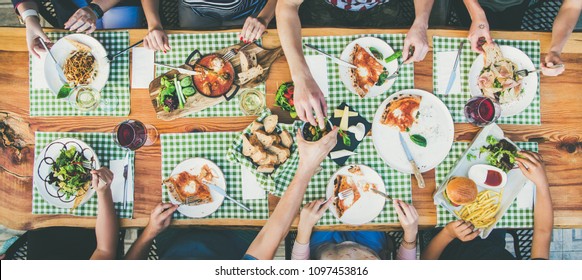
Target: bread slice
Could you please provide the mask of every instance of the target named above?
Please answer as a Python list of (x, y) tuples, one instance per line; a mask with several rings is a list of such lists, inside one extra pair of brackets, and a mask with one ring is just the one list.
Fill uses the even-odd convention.
[(272, 173), (274, 170), (274, 166), (272, 165), (262, 165), (257, 168), (257, 172), (264, 173)]
[(276, 115), (268, 115), (263, 121), (264, 127), (266, 132), (269, 134), (273, 133), (275, 131), (277, 123), (278, 123), (278, 116)]
[(273, 145), (277, 139), (277, 138), (272, 135), (267, 134), (265, 131), (261, 130), (257, 130), (254, 135), (256, 135), (258, 139), (264, 147), (265, 148), (267, 148)]
[(267, 157), (261, 161), (257, 163), (259, 166), (266, 165), (274, 165), (278, 164), (278, 159), (277, 155), (271, 152), (267, 151)]
[(266, 150), (273, 153), (277, 155), (278, 160), (278, 164), (282, 164), (283, 163), (288, 159), (290, 155), (290, 151), (289, 149), (279, 145), (273, 145), (269, 147)]
[(244, 134), (240, 137), (242, 137), (242, 154), (245, 156), (249, 157), (255, 152), (257, 148), (253, 145), (251, 143), (249, 139), (249, 136), (245, 134)]
[(253, 162), (258, 164), (260, 162), (267, 158), (268, 154), (262, 147), (258, 149), (250, 156)]
[(261, 129), (265, 128), (264, 127), (262, 123), (257, 121), (258, 120), (256, 120), (251, 123), (250, 128), (251, 133), (253, 133), (258, 130)]
[(291, 147), (293, 143), (293, 139), (291, 135), (288, 131), (284, 130), (279, 134), (279, 135), (281, 139), (281, 143), (284, 147), (289, 148)]

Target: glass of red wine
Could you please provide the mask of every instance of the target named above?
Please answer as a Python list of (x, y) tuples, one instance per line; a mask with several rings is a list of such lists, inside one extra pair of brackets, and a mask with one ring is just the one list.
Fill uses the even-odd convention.
[(467, 120), (471, 123), (477, 126), (482, 127), (494, 122), (498, 119), (501, 113), (501, 108), (499, 104), (495, 101), (489, 98), (482, 96), (471, 98), (467, 103), (464, 108), (464, 113)]
[(149, 146), (154, 144), (157, 140), (159, 135), (157, 130), (154, 126), (145, 124), (139, 121), (130, 119), (122, 122), (117, 125), (114, 130), (114, 139), (117, 144), (123, 148), (129, 149), (133, 151), (138, 149), (143, 146)]

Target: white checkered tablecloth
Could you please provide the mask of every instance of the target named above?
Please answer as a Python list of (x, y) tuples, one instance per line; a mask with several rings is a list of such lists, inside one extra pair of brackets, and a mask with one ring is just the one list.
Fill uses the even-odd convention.
[[(194, 50), (198, 49), (202, 55), (213, 53), (221, 49), (240, 43), (240, 41), (236, 32), (230, 32), (226, 33), (185, 34), (172, 34), (168, 35), (172, 49), (166, 53), (160, 52), (156, 52), (156, 62), (176, 66), (184, 64), (186, 59)], [(243, 89), (240, 89), (232, 100), (222, 102), (198, 112), (194, 112), (186, 117), (228, 117), (245, 116), (240, 107), (240, 97)], [(156, 67), (156, 76), (162, 75), (171, 69), (161, 67)], [(259, 91), (265, 94), (265, 86), (264, 83), (256, 87)], [(194, 57), (192, 63), (198, 58)]]
[[(385, 93), (373, 98), (361, 98), (356, 94), (351, 92), (345, 87), (340, 78), (339, 71), (339, 66), (327, 59), (327, 63), (329, 87), (329, 94), (326, 98), (328, 106), (328, 111), (333, 112), (343, 101), (356, 107), (361, 115), (368, 120), (372, 120), (375, 113), (381, 103), (391, 94), (401, 90), (414, 88), (414, 67), (412, 63), (400, 66), (400, 73), (392, 87)], [(304, 37), (301, 42), (311, 44), (323, 51), (333, 56), (340, 57), (343, 50), (352, 41), (361, 37), (375, 37), (386, 41), (395, 51), (402, 50), (405, 34), (366, 34), (364, 35), (338, 36), (312, 37)], [(315, 51), (304, 47), (303, 50), (305, 55), (318, 55)], [(403, 59), (399, 59), (400, 64)]]
[[(467, 122), (464, 115), (464, 106), (471, 97), (469, 85), (469, 73), (471, 66), (479, 54), (472, 51), (469, 42), (466, 38), (456, 38), (433, 36), (433, 50), (435, 54), (433, 62), (433, 86), (435, 93), (445, 104), (449, 109), (455, 123), (460, 123)], [(451, 70), (446, 73), (438, 73), (438, 63), (436, 53), (446, 51), (457, 51), (461, 41), (465, 41), (459, 64), (460, 74), (457, 78), (461, 80), (461, 92), (452, 92), (447, 95), (438, 92), (439, 87), (438, 82), (438, 74), (449, 75)], [(500, 117), (496, 122), (502, 124), (512, 124), (535, 125), (541, 124), (540, 103), (539, 76), (536, 96), (530, 105), (524, 111), (517, 115), (506, 117)], [(521, 50), (530, 57), (534, 65), (540, 65), (540, 42), (532, 40), (495, 40), (496, 44), (515, 47)]]
[[(387, 194), (397, 199), (410, 203), (412, 199), (410, 175), (401, 173), (387, 166), (378, 154), (373, 144), (371, 137), (365, 137), (356, 150), (356, 154), (350, 157), (345, 165), (360, 164), (368, 166), (377, 172), (383, 178), (386, 188)], [(341, 166), (337, 165), (333, 160), (326, 158), (321, 165), (322, 170), (311, 179), (304, 197), (303, 204), (319, 199), (325, 198), (326, 190), (329, 181), (332, 176)], [(273, 195), (282, 196), (286, 190), (294, 175), (297, 168), (298, 158), (293, 162), (294, 166), (288, 168), (276, 178), (276, 190)], [(385, 209), (370, 223), (399, 223), (398, 218), (391, 202), (386, 200)], [(342, 223), (335, 218), (331, 212), (327, 211), (316, 225), (335, 225)], [(301, 126), (297, 122), (296, 127)]]
[[(247, 212), (228, 199), (224, 199), (223, 204), (219, 207), (217, 211), (204, 218), (211, 219), (231, 218), (236, 219), (268, 219), (269, 215), (268, 200), (264, 199), (242, 200), (242, 193), (241, 169), (239, 165), (228, 161), (226, 157), (226, 152), (231, 145), (233, 137), (239, 137), (241, 132), (214, 132), (210, 133), (187, 133), (161, 134), (162, 148), (162, 180), (168, 178), (176, 165), (185, 160), (190, 158), (197, 157), (205, 158), (215, 163), (221, 170), (225, 176), (227, 194), (249, 206), (253, 211)], [(169, 193), (162, 184), (162, 200), (166, 202), (170, 202)], [(173, 214), (175, 219), (190, 219), (177, 211)]]
[[(109, 167), (109, 160), (123, 159), (125, 155), (126, 151), (119, 147), (114, 141), (111, 133), (90, 133), (68, 132), (36, 132), (35, 137), (35, 158), (38, 157), (44, 147), (53, 141), (62, 138), (75, 138), (81, 140), (94, 149), (102, 166)], [(97, 216), (97, 194), (94, 194), (93, 197), (84, 204), (78, 207), (71, 213), (69, 209), (59, 208), (48, 203), (39, 193), (36, 187), (33, 187), (32, 204), (32, 214), (70, 214), (78, 216)], [(132, 218), (133, 214), (133, 202), (128, 202), (127, 207), (123, 209), (123, 202), (115, 202), (115, 207), (118, 218)], [(130, 164), (133, 164), (135, 155), (132, 151), (130, 154)], [(37, 182), (32, 183), (37, 185)]]
[[(529, 228), (533, 227), (533, 209), (519, 209), (515, 200), (513, 203), (508, 209), (501, 219), (496, 225), (496, 228)], [(439, 186), (443, 183), (448, 173), (459, 158), (469, 146), (469, 143), (461, 142), (454, 142), (449, 155), (445, 159), (435, 170), (436, 185)], [(456, 220), (456, 217), (441, 206), (437, 205), (437, 227), (442, 227), (452, 221)], [(516, 144), (519, 148), (536, 152), (538, 151), (538, 145), (534, 142), (516, 142)]]
[[(64, 99), (57, 99), (55, 94), (49, 89), (32, 89), (33, 79), (44, 79), (44, 77), (33, 77), (32, 65), (32, 57), (29, 58), (30, 116), (128, 116), (130, 111), (129, 65), (129, 55), (127, 51), (117, 57), (110, 64), (110, 71), (108, 80), (106, 85), (101, 92), (101, 99), (110, 98), (115, 96), (119, 99), (119, 104), (115, 110), (104, 110), (100, 108), (90, 112), (83, 112), (71, 107), (71, 105)], [(103, 31), (90, 34), (103, 45), (107, 53), (116, 53), (124, 49), (129, 46), (129, 31)], [(46, 35), (54, 42), (63, 37), (70, 34), (75, 34), (70, 32), (50, 32)]]

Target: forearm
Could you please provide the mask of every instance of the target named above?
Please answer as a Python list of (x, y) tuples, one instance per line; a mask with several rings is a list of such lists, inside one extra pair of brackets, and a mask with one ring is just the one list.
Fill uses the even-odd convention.
[(162, 28), (162, 25), (161, 20), (159, 14), (159, 0), (142, 0), (141, 2), (147, 22), (148, 26), (148, 30), (156, 29), (157, 28)]
[(438, 259), (444, 250), (453, 239), (454, 239), (445, 232), (446, 228), (443, 228), (431, 241), (430, 243), (421, 255), (421, 259), (434, 260)]
[(552, 39), (550, 48), (549, 52), (554, 52), (560, 55), (568, 39), (576, 25), (582, 9), (582, 0), (565, 0), (562, 5), (556, 18), (553, 25), (552, 32)]
[(144, 231), (138, 238), (130, 248), (123, 259), (130, 260), (146, 260), (147, 258), (154, 239), (156, 235), (151, 233), (146, 226), (146, 228)]
[(293, 81), (297, 82), (312, 78), (303, 53), (301, 37), (301, 25), (298, 13), (300, 3), (295, 3), (298, 1), (282, 0), (278, 2), (276, 9), (277, 19), (277, 24), (279, 36), (292, 77)]
[(250, 246), (246, 253), (259, 259), (272, 259), (281, 240), (286, 236), (293, 221), (297, 214), (305, 192), (313, 171), (306, 165), (300, 164), (295, 176), (267, 222)]
[(97, 244), (96, 250), (91, 259), (115, 259), (118, 243), (118, 235), (119, 227), (112, 199), (112, 194), (110, 189), (108, 189), (98, 193), (98, 211), (95, 230), (96, 234)]
[(265, 6), (258, 15), (257, 18), (264, 20), (264, 22), (268, 25), (273, 18), (275, 14), (275, 10), (277, 5), (277, 0), (268, 0)]
[(415, 19), (413, 24), (416, 25), (420, 25), (424, 27), (424, 28), (428, 28), (428, 24), (432, 7), (434, 3), (434, 0), (414, 0), (415, 14)]
[(478, 2), (478, 0), (464, 0), (464, 3), (468, 11), (473, 22), (487, 22), (486, 14), (485, 13), (481, 6)]
[(98, 5), (103, 11), (104, 12), (106, 12), (115, 6), (121, 1), (119, 0), (95, 0), (91, 1), (91, 2)]
[(38, 7), (35, 1), (24, 1), (14, 5), (19, 15), (20, 14), (27, 10), (32, 9), (36, 11), (38, 11)]
[(532, 245), (532, 258), (539, 258), (548, 259), (549, 255), (551, 238), (553, 227), (553, 208), (549, 188), (545, 182), (541, 184), (536, 184), (536, 203), (534, 207), (534, 229)]

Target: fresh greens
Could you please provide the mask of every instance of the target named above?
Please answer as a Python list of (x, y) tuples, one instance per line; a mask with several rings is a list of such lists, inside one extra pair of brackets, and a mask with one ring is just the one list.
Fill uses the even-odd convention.
[(170, 112), (176, 109), (183, 109), (186, 102), (186, 98), (195, 94), (196, 92), (193, 86), (193, 82), (191, 77), (187, 76), (179, 80), (176, 74), (173, 78), (169, 78), (166, 76), (162, 76), (160, 83), (160, 92), (157, 97), (158, 104), (162, 107), (165, 112)]
[(369, 49), (372, 54), (375, 58), (379, 60), (383, 60), (384, 58), (383, 54), (376, 48), (374, 47), (370, 47)]
[(57, 98), (62, 99), (60, 98), (65, 98), (69, 96), (72, 90), (71, 86), (68, 84), (64, 84), (59, 90), (58, 95), (57, 93)]
[(182, 90), (182, 94), (183, 92), (184, 96), (188, 97), (193, 95), (197, 92), (196, 91), (193, 87), (189, 86), (185, 87), (183, 87)]
[(286, 82), (281, 85), (277, 91), (275, 99), (275, 105), (281, 108), (286, 111), (289, 111), (292, 118), (296, 118), (297, 116), (296, 110), (294, 104), (294, 86), (293, 82)]
[(186, 77), (180, 80), (180, 83), (181, 87), (186, 88), (184, 87), (192, 86), (193, 82), (191, 77), (189, 76)]
[(387, 76), (388, 78), (388, 73), (386, 72), (386, 68), (384, 67), (383, 71), (379, 76), (378, 80), (376, 84), (376, 86), (380, 86), (384, 84), (386, 81)]
[(390, 63), (391, 61), (395, 60), (400, 57), (402, 56), (402, 51), (398, 50), (400, 51), (397, 51), (393, 54), (386, 58), (385, 61), (386, 63)]
[(466, 156), (467, 160), (471, 161), (477, 159), (477, 158), (474, 154), (470, 153), (469, 152)]
[(505, 172), (509, 171), (514, 168), (515, 162), (515, 158), (520, 156), (516, 153), (518, 152), (516, 147), (505, 139), (498, 140), (494, 136), (490, 135), (486, 139), (488, 145), (480, 148), (480, 154), (486, 153), (487, 155), (486, 159), (489, 164), (497, 167), (501, 169)]
[(417, 145), (422, 147), (426, 147), (427, 146), (427, 142), (426, 138), (421, 135), (417, 134), (411, 134), (410, 137), (411, 141)]
[(76, 196), (78, 191), (82, 189), (85, 191), (88, 190), (91, 179), (90, 169), (83, 167), (83, 163), (90, 163), (90, 161), (85, 158), (84, 155), (77, 151), (75, 147), (72, 147), (68, 149), (62, 149), (51, 168), (51, 172), (48, 177), (48, 182), (59, 187), (59, 192), (64, 194), (67, 200), (68, 198)]
[(342, 142), (343, 140), (344, 145), (349, 146), (347, 147), (351, 146), (351, 140), (349, 136), (346, 132), (341, 129), (339, 129), (338, 133), (342, 138)]

